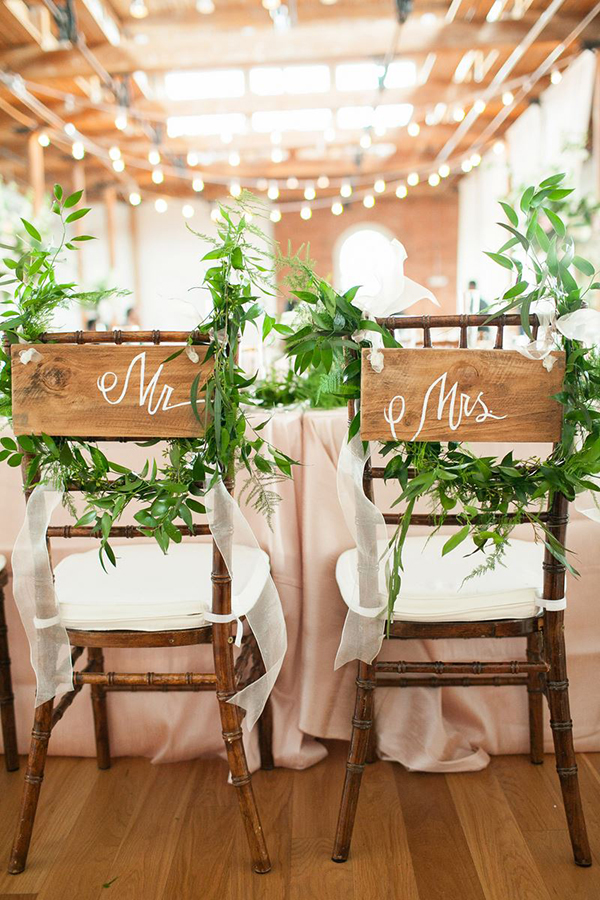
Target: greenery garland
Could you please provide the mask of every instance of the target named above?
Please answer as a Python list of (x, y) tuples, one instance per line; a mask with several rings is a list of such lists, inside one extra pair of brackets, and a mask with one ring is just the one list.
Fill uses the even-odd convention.
[[(38, 479), (65, 487), (71, 482), (80, 483), (86, 506), (76, 525), (93, 527), (100, 538), (100, 560), (117, 564), (109, 539), (110, 530), (133, 500), (143, 505), (134, 515), (139, 532), (155, 539), (165, 553), (171, 541), (179, 543), (182, 538), (177, 522), (193, 527), (193, 514), (206, 512), (200, 499), (218, 479), (230, 476), (239, 468), (246, 470), (246, 500), (270, 519), (279, 496), (273, 488), (278, 479), (289, 478), (295, 461), (265, 440), (260, 433), (267, 421), (252, 427), (244, 408), (256, 375), (248, 378), (237, 363), (240, 339), (249, 324), (256, 325), (264, 311), (258, 294), (268, 291), (272, 255), (261, 246), (265, 236), (251, 220), (257, 210), (248, 196), (243, 196), (235, 207), (221, 206), (216, 238), (198, 235), (214, 246), (203, 258), (211, 263), (202, 280), (212, 299), (213, 311), (194, 329), (210, 336), (209, 345), (194, 346), (191, 332), (188, 344), (167, 358), (166, 362), (185, 351), (194, 362), (214, 359), (214, 370), (206, 385), (203, 407), (198, 402), (199, 375), (191, 387), (192, 408), (204, 431), (198, 438), (168, 440), (162, 463), (148, 460), (138, 474), (108, 459), (95, 442), (78, 439), (54, 438), (48, 435), (1, 439), (0, 459), (17, 468), (26, 454), (29, 459), (26, 476), (29, 487)], [(61, 237), (57, 247), (43, 248), (41, 235), (29, 221), (22, 222), (33, 244), (16, 260), (4, 259), (8, 274), (0, 283), (0, 291), (11, 287), (11, 294), (1, 302), (0, 328), (9, 344), (38, 342), (57, 309), (114, 295), (117, 291), (80, 292), (74, 283), (61, 283), (56, 277), (62, 251), (76, 251), (78, 242), (93, 240), (88, 234), (67, 238), (68, 226), (88, 214), (89, 208), (76, 208), (83, 195), (80, 191), (65, 197), (61, 186), (56, 184), (51, 208), (60, 221)], [(11, 357), (0, 350), (0, 415), (11, 418)], [(73, 501), (66, 493), (66, 503), (76, 518)], [(280, 327), (268, 316), (268, 329)], [(145, 447), (159, 443), (154, 440), (139, 444)]]
[[(474, 576), (490, 570), (501, 562), (513, 529), (524, 522), (530, 523), (553, 555), (575, 573), (564, 549), (539, 518), (544, 497), (560, 491), (571, 501), (581, 492), (600, 489), (591, 477), (600, 472), (600, 359), (596, 348), (589, 348), (554, 331), (549, 332), (552, 347), (566, 350), (566, 371), (563, 390), (556, 398), (565, 407), (562, 439), (548, 459), (515, 460), (511, 451), (500, 460), (475, 456), (468, 446), (459, 442), (383, 442), (379, 448), (386, 459), (385, 480), (399, 483), (399, 492), (394, 505), (405, 504), (405, 510), (390, 543), (394, 554), (388, 586), (388, 621), (401, 587), (403, 547), (411, 514), (418, 499), (428, 498), (436, 517), (436, 530), (442, 527), (449, 512), (459, 517), (460, 527), (444, 544), (443, 555), (455, 549), (470, 535), (477, 547)], [(565, 175), (556, 175), (523, 192), (518, 209), (502, 202), (507, 221), (499, 223), (508, 233), (508, 240), (491, 258), (514, 275), (514, 284), (504, 293), (490, 319), (508, 311), (520, 313), (524, 331), (531, 340), (529, 316), (534, 304), (545, 303), (555, 318), (583, 308), (590, 291), (599, 290), (592, 264), (574, 254), (573, 243), (560, 217), (550, 207), (571, 193), (571, 189), (560, 187)], [(319, 372), (329, 391), (346, 400), (357, 400), (360, 394), (361, 349), (370, 345), (356, 333), (366, 329), (381, 333), (386, 347), (401, 346), (388, 331), (369, 319), (352, 303), (358, 288), (340, 294), (318, 278), (307, 265), (304, 269), (308, 289), (296, 292), (303, 305), (299, 327), (286, 339), (288, 355), (293, 358), (295, 373), (311, 370)], [(349, 440), (360, 431), (360, 411), (349, 425)], [(575, 270), (590, 279), (585, 287), (580, 287), (572, 274)]]

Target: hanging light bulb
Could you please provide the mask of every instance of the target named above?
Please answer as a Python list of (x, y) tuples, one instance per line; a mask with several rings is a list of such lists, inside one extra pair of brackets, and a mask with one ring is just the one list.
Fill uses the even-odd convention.
[(83, 143), (77, 141), (72, 144), (72, 155), (76, 160), (80, 160), (84, 158), (85, 154), (85, 149)]
[(370, 148), (372, 144), (372, 140), (371, 136), (367, 131), (360, 137), (360, 145), (362, 149), (366, 149)]
[(439, 185), (440, 183), (440, 177), (438, 173), (431, 173), (428, 178), (428, 182), (430, 186), (434, 187)]
[(316, 198), (316, 193), (315, 189), (313, 185), (306, 185), (304, 192), (304, 197), (308, 200), (312, 200)]
[(232, 151), (229, 156), (229, 166), (236, 167), (240, 165), (241, 159), (239, 153), (236, 151)]
[(413, 187), (419, 184), (420, 179), (418, 173), (412, 171), (407, 178), (407, 182), (409, 186)]
[(445, 178), (449, 176), (450, 172), (450, 167), (448, 164), (444, 163), (439, 167), (438, 172), (441, 178)]
[(64, 125), (64, 130), (65, 132), (68, 136), (72, 137), (76, 134), (76, 130), (75, 126), (72, 122), (68, 122)]
[(118, 130), (123, 131), (127, 128), (128, 123), (128, 119), (127, 114), (123, 109), (117, 115), (114, 122), (115, 126)]
[(372, 194), (368, 194), (364, 197), (363, 201), (363, 205), (367, 208), (369, 209), (374, 207), (375, 203), (375, 199), (373, 195)]
[(141, 201), (141, 196), (138, 191), (134, 191), (129, 194), (128, 198), (130, 203), (133, 207), (140, 205)]
[(182, 208), (182, 214), (184, 218), (189, 219), (193, 217), (194, 213), (194, 207), (190, 204), (185, 204)]
[(216, 223), (219, 221), (220, 217), (220, 211), (217, 207), (213, 207), (210, 214), (211, 220)]
[(386, 135), (387, 131), (386, 127), (382, 125), (376, 125), (374, 131), (376, 136), (379, 137), (383, 137)]
[(329, 187), (330, 182), (329, 177), (325, 175), (320, 175), (317, 180), (317, 187), (320, 189), (325, 189)]
[(386, 182), (382, 179), (377, 179), (374, 184), (374, 189), (376, 193), (381, 193), (385, 192), (386, 186)]
[(493, 148), (493, 152), (497, 155), (501, 155), (504, 153), (505, 147), (504, 143), (499, 140), (494, 143)]
[(341, 196), (345, 198), (349, 198), (353, 192), (353, 188), (351, 182), (345, 182), (341, 184), (340, 192)]
[(162, 198), (158, 198), (155, 202), (155, 210), (160, 213), (163, 213), (167, 211), (168, 207), (166, 200)]
[(343, 204), (339, 201), (335, 201), (331, 207), (331, 211), (334, 215), (338, 216), (342, 214), (344, 210)]
[(477, 167), (481, 162), (481, 157), (479, 153), (474, 153), (470, 158), (470, 162), (472, 166), (473, 167)]
[(286, 184), (287, 188), (291, 190), (295, 190), (298, 188), (299, 184), (298, 180), (295, 176), (291, 176), (287, 178)]
[(284, 156), (282, 149), (280, 147), (274, 146), (271, 152), (271, 161), (277, 164), (283, 162)]
[(276, 182), (271, 182), (268, 188), (267, 195), (270, 200), (277, 200), (280, 193), (279, 188)]
[(235, 198), (238, 198), (241, 194), (242, 190), (241, 185), (239, 181), (232, 181), (229, 187), (230, 194)]
[(267, 191), (268, 186), (268, 182), (267, 179), (263, 178), (259, 178), (256, 184), (257, 190), (262, 191), (262, 192)]
[(117, 160), (121, 158), (121, 153), (120, 149), (116, 146), (112, 146), (108, 151), (110, 159), (114, 161), (115, 160)]
[(462, 161), (461, 167), (462, 171), (466, 173), (470, 172), (472, 169), (472, 165), (469, 159)]
[(161, 168), (155, 168), (152, 172), (152, 179), (153, 183), (158, 184), (156, 185), (163, 183), (164, 179), (164, 174)]
[(465, 117), (465, 112), (463, 108), (458, 106), (453, 109), (452, 116), (455, 122), (461, 122)]
[(215, 3), (211, 0), (196, 0), (196, 9), (200, 14), (204, 15), (208, 15), (212, 14), (215, 10)]
[(310, 206), (304, 205), (301, 209), (300, 213), (302, 220), (309, 220), (312, 216), (312, 210)]
[(406, 187), (404, 184), (400, 184), (396, 189), (395, 193), (397, 198), (402, 199), (406, 197), (408, 192)]
[(483, 99), (479, 99), (474, 102), (473, 109), (478, 115), (484, 112), (486, 108), (486, 103)]
[(37, 140), (40, 145), (45, 148), (49, 146), (50, 140), (46, 132), (41, 132), (38, 136)]
[(280, 210), (278, 209), (273, 209), (270, 214), (270, 220), (275, 223), (279, 222), (281, 219), (282, 215)]
[(195, 167), (198, 163), (198, 156), (195, 152), (189, 151), (186, 158), (187, 165), (191, 167)]
[(156, 149), (151, 149), (148, 154), (148, 160), (151, 165), (156, 166), (161, 162), (161, 157), (160, 152)]
[(411, 137), (415, 137), (419, 135), (420, 131), (420, 125), (416, 122), (410, 122), (407, 128), (407, 132)]
[(131, 0), (129, 8), (129, 12), (132, 17), (138, 19), (142, 19), (148, 16), (148, 12), (149, 12), (144, 0)]
[(204, 188), (204, 182), (201, 177), (194, 178), (192, 183), (192, 187), (195, 192), (201, 192)]
[(112, 164), (114, 170), (119, 173), (124, 171), (125, 167), (125, 162), (121, 159), (115, 159)]
[(514, 94), (510, 91), (505, 91), (502, 95), (502, 101), (504, 106), (510, 106), (514, 101)]
[(552, 84), (556, 85), (557, 84), (562, 80), (562, 74), (558, 69), (554, 69), (551, 74), (551, 78), (550, 79)]

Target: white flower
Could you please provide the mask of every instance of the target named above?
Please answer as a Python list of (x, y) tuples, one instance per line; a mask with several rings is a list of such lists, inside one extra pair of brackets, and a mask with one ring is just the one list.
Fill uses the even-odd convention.
[(439, 307), (439, 302), (429, 290), (404, 275), (404, 264), (407, 254), (403, 244), (394, 238), (381, 253), (377, 263), (379, 273), (376, 280), (378, 286), (374, 294), (360, 288), (352, 302), (369, 318), (383, 318), (401, 312), (421, 299), (428, 299)]
[(30, 348), (27, 350), (23, 350), (19, 352), (19, 358), (21, 363), (25, 365), (32, 361), (36, 362), (42, 359), (42, 355), (34, 348)]
[(576, 310), (561, 317), (556, 320), (556, 327), (564, 336), (570, 339), (582, 342), (587, 347), (596, 346), (600, 344), (600, 311), (589, 308)]
[(191, 345), (187, 345), (185, 348), (185, 352), (188, 358), (194, 363), (198, 363), (200, 359), (199, 355)]

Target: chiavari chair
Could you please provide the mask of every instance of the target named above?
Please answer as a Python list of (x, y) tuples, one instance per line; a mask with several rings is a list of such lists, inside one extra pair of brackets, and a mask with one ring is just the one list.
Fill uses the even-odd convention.
[[(88, 663), (74, 674), (74, 690), (65, 694), (56, 705), (52, 699), (36, 707), (20, 813), (9, 866), (10, 874), (22, 873), (26, 864), (51, 733), (83, 687), (90, 684), (98, 767), (105, 770), (111, 766), (107, 694), (118, 691), (169, 691), (216, 692), (231, 781), (236, 791), (255, 873), (268, 873), (271, 865), (252, 786), (242, 738), (242, 710), (227, 701), (265, 671), (253, 634), (244, 635), (240, 655), (234, 660), (231, 614), (232, 581), (223, 557), (213, 539), (210, 543), (193, 541), (172, 545), (166, 557), (156, 543), (119, 546), (117, 566), (105, 575), (95, 551), (70, 554), (53, 568), (59, 617), (66, 628), (71, 647), (73, 664), (86, 653)], [(158, 673), (105, 672), (103, 648), (177, 647), (213, 644), (214, 672)], [(126, 344), (164, 346), (165, 359), (188, 340), (187, 332), (114, 332), (50, 333), (41, 337), (44, 344), (109, 345), (113, 367), (118, 366), (119, 354)], [(273, 768), (269, 702), (258, 724), (262, 768)], [(94, 527), (49, 525), (46, 542), (59, 538), (100, 538)], [(254, 572), (269, 572), (268, 559), (263, 551), (244, 548), (251, 555), (242, 562)], [(215, 622), (202, 620), (202, 576), (212, 582), (212, 610)], [(145, 537), (134, 525), (112, 525), (110, 537), (131, 540)], [(193, 528), (176, 525), (183, 537), (210, 536), (208, 524), (193, 524)], [(136, 437), (98, 437), (92, 429), (90, 441), (135, 441)], [(208, 336), (195, 332), (194, 345), (208, 344)], [(265, 580), (251, 580), (251, 586), (259, 595)], [(231, 494), (234, 486), (230, 478), (225, 485)], [(77, 492), (79, 484), (69, 484), (69, 491)], [(158, 432), (152, 436), (158, 439), (169, 436)], [(23, 469), (26, 473), (29, 461), (25, 457)], [(147, 589), (154, 602), (144, 595)], [(28, 501), (31, 489), (25, 490)]]
[[(332, 859), (343, 863), (348, 857), (365, 763), (375, 761), (375, 734), (373, 726), (374, 692), (377, 686), (394, 687), (494, 686), (521, 685), (528, 691), (530, 759), (535, 766), (543, 763), (543, 697), (548, 702), (557, 769), (575, 864), (588, 867), (592, 862), (580, 794), (569, 700), (564, 623), (565, 566), (547, 550), (542, 554), (533, 542), (513, 541), (504, 561), (513, 581), (503, 599), (496, 591), (493, 615), (482, 598), (478, 609), (461, 599), (465, 592), (461, 581), (475, 565), (468, 566), (456, 581), (456, 556), (461, 554), (460, 546), (442, 558), (441, 546), (447, 535), (427, 554), (427, 563), (420, 563), (427, 538), (408, 537), (400, 595), (385, 640), (409, 640), (525, 638), (527, 659), (498, 662), (441, 662), (381, 661), (376, 657), (371, 664), (359, 661), (351, 738)], [(467, 349), (468, 328), (485, 325), (496, 332), (494, 350), (503, 350), (505, 328), (520, 325), (519, 315), (503, 315), (492, 320), (483, 315), (394, 317), (377, 321), (389, 329), (420, 330), (423, 335), (422, 347), (432, 349), (432, 328), (459, 328), (459, 349)], [(550, 533), (565, 547), (568, 516), (568, 500), (557, 492), (540, 515)], [(454, 595), (444, 598), (451, 608), (462, 610), (462, 614), (444, 616), (439, 607), (428, 617), (426, 605), (444, 592), (443, 582), (454, 583)], [(374, 503), (373, 479), (383, 479), (385, 469), (366, 462), (363, 485), (366, 496)], [(345, 553), (338, 562), (337, 574), (341, 592), (349, 591), (348, 577), (340, 578), (341, 569), (354, 565), (353, 577), (356, 581), (356, 550)], [(546, 609), (536, 602), (536, 593), (528, 576), (536, 563)], [(412, 513), (410, 525), (436, 526), (436, 514)], [(385, 524), (398, 525), (401, 514), (384, 514)], [(445, 525), (463, 524), (458, 516), (447, 514)], [(423, 583), (431, 589), (431, 594), (415, 599)], [(539, 325), (537, 317), (531, 316), (530, 323), (535, 338)], [(361, 403), (350, 402), (348, 411), (351, 419)], [(510, 590), (521, 589), (518, 602), (511, 602)], [(477, 590), (477, 578), (470, 582), (471, 590)], [(425, 568), (435, 567), (434, 578)], [(409, 541), (415, 542), (411, 552)]]

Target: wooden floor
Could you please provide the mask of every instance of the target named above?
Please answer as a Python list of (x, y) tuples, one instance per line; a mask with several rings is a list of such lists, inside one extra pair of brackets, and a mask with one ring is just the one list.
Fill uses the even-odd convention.
[[(254, 780), (273, 861), (273, 872), (262, 876), (251, 874), (233, 788), (226, 783), (226, 764), (216, 760), (154, 766), (142, 759), (117, 759), (110, 771), (98, 772), (94, 760), (55, 758), (49, 760), (28, 868), (19, 876), (0, 875), (0, 900), (212, 900), (413, 900), (598, 900), (600, 896), (600, 754), (580, 754), (579, 766), (595, 864), (591, 869), (578, 869), (572, 862), (553, 759), (536, 768), (523, 757), (497, 757), (484, 772), (449, 775), (409, 774), (398, 765), (380, 762), (366, 769), (350, 861), (341, 865), (329, 861), (346, 749), (344, 744), (329, 742), (330, 757), (307, 771), (278, 770), (258, 773)], [(4, 872), (17, 810), (23, 771), (9, 775), (1, 769), (0, 847)]]

